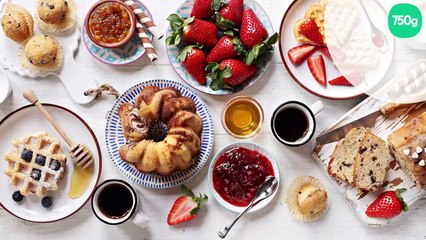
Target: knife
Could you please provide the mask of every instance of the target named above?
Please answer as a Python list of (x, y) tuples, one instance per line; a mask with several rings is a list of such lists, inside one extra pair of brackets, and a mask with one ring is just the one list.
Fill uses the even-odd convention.
[(376, 111), (345, 125), (320, 135), (316, 138), (317, 144), (325, 144), (337, 141), (345, 137), (348, 132), (352, 129), (358, 127), (363, 127), (370, 128), (374, 126), (377, 119), (381, 116), (385, 117), (390, 115), (399, 109), (408, 108), (414, 104), (404, 104), (388, 103), (380, 108), (380, 109)]

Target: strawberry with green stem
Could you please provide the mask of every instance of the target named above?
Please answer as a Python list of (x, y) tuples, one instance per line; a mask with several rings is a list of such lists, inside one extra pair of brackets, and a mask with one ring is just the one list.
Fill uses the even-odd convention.
[(237, 37), (228, 36), (224, 35), (218, 42), (215, 46), (210, 52), (207, 57), (207, 62), (220, 62), (226, 59), (230, 59), (235, 58), (238, 56), (244, 56), (245, 52), (244, 46), (243, 46), (241, 42)]
[(240, 35), (243, 45), (250, 49), (254, 47), (256, 45), (261, 43), (268, 38), (268, 33), (262, 23), (251, 8), (248, 8), (243, 11), (242, 25), (241, 23)]
[(176, 45), (182, 42), (186, 44), (199, 44), (205, 47), (209, 48), (213, 48), (216, 44), (218, 40), (217, 38), (218, 30), (215, 24), (210, 22), (198, 19), (194, 17), (188, 18), (182, 18), (175, 14), (171, 14), (167, 19), (170, 23), (171, 27), (173, 31), (172, 35), (166, 39), (167, 45)]
[(205, 84), (206, 82), (206, 74), (205, 69), (207, 64), (205, 54), (200, 48), (202, 48), (200, 46), (190, 45), (182, 49), (177, 58), (184, 66), (187, 71), (195, 78), (197, 82), (201, 84)]
[(228, 59), (223, 61), (219, 64), (220, 63), (208, 63), (206, 70), (207, 74), (212, 80), (211, 85), (210, 83), (210, 88), (214, 90), (225, 89), (231, 89), (243, 83), (257, 72), (257, 68), (255, 66), (251, 66), (246, 64), (245, 63), (235, 59)]
[(392, 218), (399, 215), (403, 211), (408, 211), (408, 206), (404, 201), (401, 195), (402, 191), (403, 192), (407, 190), (403, 188), (404, 189), (399, 189), (395, 191), (387, 191), (382, 193), (374, 202), (370, 204), (365, 212), (367, 216), (377, 218)]
[(195, 218), (198, 212), (202, 207), (208, 201), (208, 197), (205, 194), (203, 195), (200, 194), (197, 198), (193, 192), (186, 187), (187, 186), (182, 185), (181, 189), (184, 194), (184, 196), (179, 197), (174, 203), (168, 215), (167, 220), (168, 225), (173, 226), (185, 222), (189, 221)]
[(211, 0), (195, 0), (190, 16), (193, 17), (200, 19), (208, 19), (212, 17), (214, 13), (213, 9), (212, 8), (213, 1)]
[(216, 23), (219, 28), (219, 29), (224, 30), (224, 31), (233, 29), (241, 25), (244, 8), (243, 3), (244, 5), (244, 0), (231, 0), (227, 3), (223, 3), (214, 5), (217, 8), (213, 9), (216, 11), (215, 15), (215, 19)]

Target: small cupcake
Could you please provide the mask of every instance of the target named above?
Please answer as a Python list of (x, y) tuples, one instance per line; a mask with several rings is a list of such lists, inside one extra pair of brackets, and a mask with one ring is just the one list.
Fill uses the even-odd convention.
[(74, 26), (76, 19), (76, 8), (73, 0), (39, 0), (37, 6), (37, 11), (35, 19), (40, 29), (46, 32), (62, 32), (67, 30)]
[(6, 36), (14, 41), (18, 42), (22, 42), (26, 40), (34, 35), (34, 21), (30, 13), (25, 9), (16, 4), (8, 3), (5, 7), (4, 14), (1, 21), (2, 28)]
[(46, 35), (38, 35), (31, 38), (26, 44), (22, 46), (19, 52), (19, 56), (21, 60), (22, 66), (27, 69), (32, 70), (49, 72), (58, 70), (62, 64), (63, 54), (63, 50), (61, 44), (54, 38), (50, 36)]
[(296, 218), (303, 221), (312, 221), (316, 220), (323, 215), (326, 211), (328, 207), (328, 198), (326, 190), (319, 180), (313, 177), (309, 176), (302, 176), (293, 180), (287, 191), (286, 199), (286, 203), (290, 213)]

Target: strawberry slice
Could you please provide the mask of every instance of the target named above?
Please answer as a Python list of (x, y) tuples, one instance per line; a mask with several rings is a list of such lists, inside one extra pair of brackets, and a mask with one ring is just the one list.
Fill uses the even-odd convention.
[(329, 81), (330, 86), (331, 85), (338, 86), (353, 86), (353, 84), (347, 80), (344, 76), (340, 76), (338, 77), (333, 79)]
[(294, 65), (298, 65), (308, 58), (312, 53), (316, 51), (317, 47), (317, 46), (306, 44), (304, 45), (298, 46), (293, 48), (288, 51), (288, 56), (290, 60)]
[(322, 54), (330, 59), (332, 59), (331, 55), (328, 48), (326, 47), (319, 47), (318, 49)]
[(195, 218), (198, 212), (204, 204), (208, 201), (208, 197), (205, 194), (198, 197), (195, 197), (194, 193), (186, 187), (187, 186), (182, 185), (181, 190), (185, 195), (180, 197), (175, 201), (168, 215), (167, 222), (170, 226), (175, 225), (185, 222), (189, 221)]
[(322, 55), (317, 55), (319, 56), (309, 57), (307, 60), (308, 66), (310, 70), (316, 81), (325, 86), (326, 84), (326, 75), (324, 59), (323, 59)]
[(323, 37), (319, 30), (318, 26), (314, 19), (311, 18), (305, 21), (301, 24), (299, 29), (301, 33), (316, 44), (322, 46), (324, 45), (324, 42)]

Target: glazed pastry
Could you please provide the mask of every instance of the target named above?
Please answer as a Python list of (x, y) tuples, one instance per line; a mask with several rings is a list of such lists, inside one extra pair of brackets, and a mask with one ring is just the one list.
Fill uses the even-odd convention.
[(32, 70), (40, 70), (53, 71), (57, 70), (61, 66), (63, 57), (63, 51), (62, 47), (58, 41), (54, 38), (50, 36), (46, 35), (36, 35), (27, 42), (24, 47), (21, 47), (19, 55), (22, 63), (23, 67)]
[(134, 142), (140, 141), (144, 139), (149, 139), (149, 133), (150, 121), (141, 117), (137, 109), (130, 103), (126, 103), (121, 105), (118, 111), (122, 126), (124, 136), (128, 140)]
[(18, 187), (22, 195), (29, 195), (33, 193), (40, 197), (45, 196), (47, 191), (56, 191), (58, 188), (58, 184), (64, 177), (66, 166), (66, 157), (60, 149), (60, 141), (50, 137), (45, 133), (38, 133), (27, 137), (26, 137), (21, 140), (15, 140), (14, 143), (16, 150), (12, 152), (8, 152), (3, 156), (8, 163), (5, 173), (10, 179), (10, 183), (14, 186)]
[(73, 0), (38, 0), (37, 7), (36, 21), (38, 25), (43, 31), (50, 32), (62, 32), (67, 30), (71, 28), (75, 23), (75, 16), (76, 14), (74, 2)]
[[(174, 88), (165, 88), (161, 89), (157, 87), (149, 86), (143, 89), (136, 99), (136, 107), (138, 110), (140, 118), (164, 123), (168, 127), (168, 132), (164, 139), (154, 141), (153, 136), (139, 141), (133, 141), (120, 147), (119, 151), (120, 155), (123, 160), (134, 164), (137, 170), (141, 172), (155, 172), (160, 175), (169, 175), (178, 170), (185, 170), (191, 167), (200, 152), (201, 146), (202, 120), (196, 113), (195, 104), (192, 99), (186, 97), (182, 97), (180, 92)], [(133, 111), (131, 104), (122, 104), (119, 111), (121, 116), (127, 111)], [(127, 131), (126, 124), (129, 120), (122, 118), (123, 133)], [(153, 132), (153, 125), (149, 126), (149, 133)]]
[(12, 40), (18, 42), (22, 42), (26, 40), (34, 35), (34, 22), (32, 17), (30, 13), (25, 9), (15, 4), (7, 3), (5, 6), (4, 14), (1, 20), (2, 28), (6, 36)]
[(410, 176), (413, 181), (415, 182), (416, 186), (422, 189), (426, 189), (426, 117), (426, 113), (423, 114), (405, 124), (405, 125), (391, 134), (388, 138), (391, 153), (397, 161), (406, 174)]
[(313, 177), (309, 176), (301, 176), (293, 180), (289, 187), (287, 191), (286, 198), (286, 203), (289, 210), (292, 215), (296, 218), (303, 221), (312, 221), (316, 220), (323, 215), (326, 211), (328, 207), (328, 196), (326, 190), (319, 180)]

